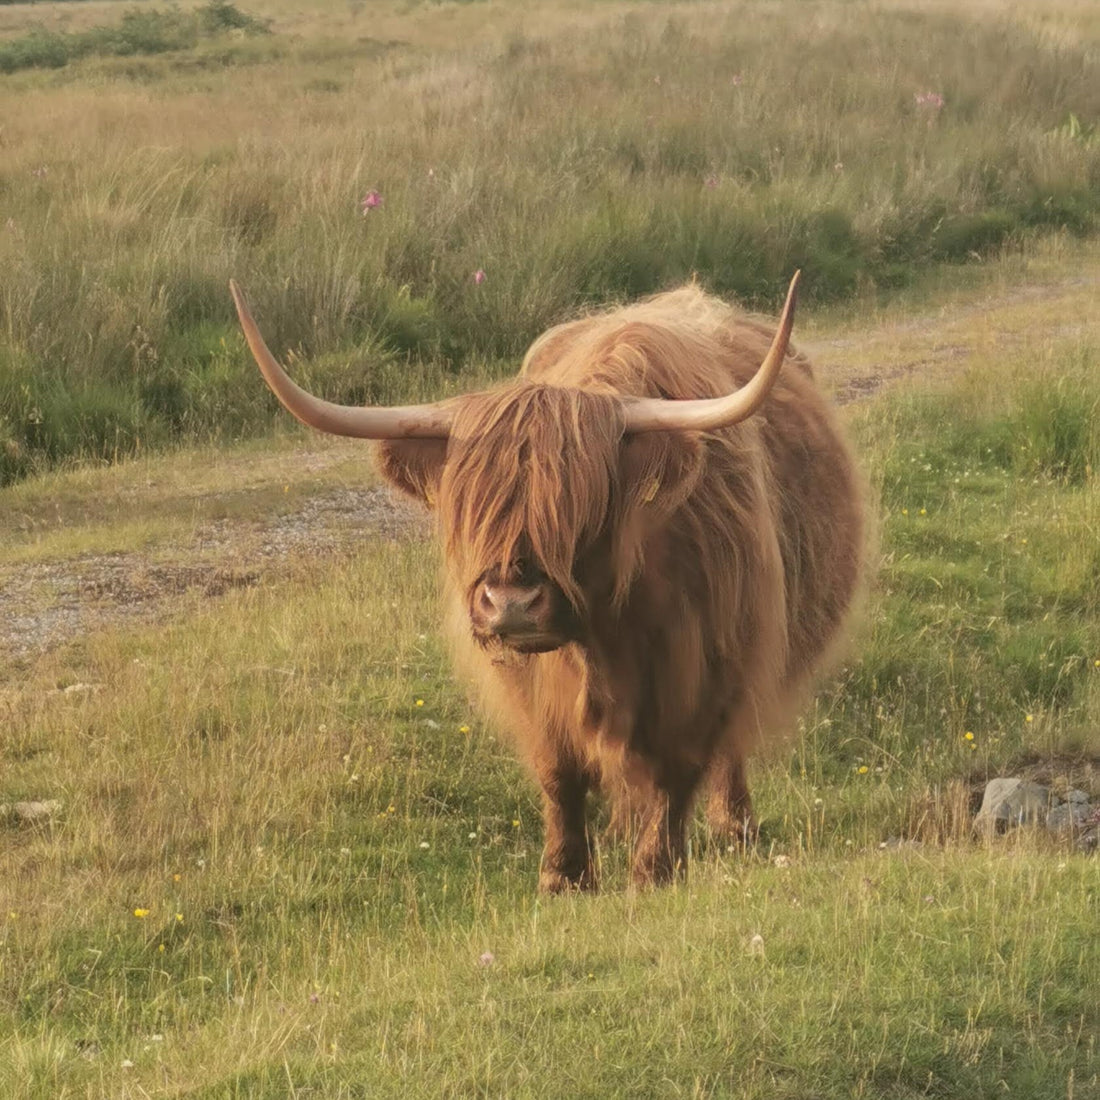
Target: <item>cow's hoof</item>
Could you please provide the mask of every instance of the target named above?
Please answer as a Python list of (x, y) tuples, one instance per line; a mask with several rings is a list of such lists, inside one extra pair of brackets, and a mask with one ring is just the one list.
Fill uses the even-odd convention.
[(687, 874), (686, 859), (661, 856), (655, 859), (646, 858), (635, 861), (631, 871), (632, 886), (639, 889), (662, 887), (686, 880)]
[(752, 816), (736, 818), (728, 814), (711, 814), (708, 821), (710, 842), (719, 850), (734, 851), (744, 851), (754, 847), (758, 838), (758, 828)]
[(544, 869), (540, 872), (538, 889), (541, 894), (555, 895), (573, 892), (582, 892), (593, 891), (597, 888), (594, 874), (588, 871), (572, 876), (560, 871)]

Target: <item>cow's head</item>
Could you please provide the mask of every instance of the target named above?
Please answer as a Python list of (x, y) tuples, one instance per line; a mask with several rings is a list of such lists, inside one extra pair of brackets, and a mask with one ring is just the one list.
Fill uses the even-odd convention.
[(244, 334), (267, 382), (285, 407), (305, 424), (329, 433), (379, 440), (381, 472), (398, 488), (425, 501), (438, 512), (448, 571), (465, 600), (473, 635), (484, 644), (500, 644), (520, 652), (546, 652), (583, 637), (592, 605), (611, 606), (625, 597), (639, 564), (639, 546), (689, 494), (702, 468), (700, 432), (718, 430), (753, 414), (769, 392), (785, 356), (793, 320), (796, 273), (773, 344), (758, 371), (746, 385), (724, 397), (683, 401), (627, 397), (607, 389), (577, 389), (519, 380), (499, 388), (435, 404), (391, 408), (338, 406), (309, 395), (289, 378), (267, 348), (237, 285), (231, 286)]

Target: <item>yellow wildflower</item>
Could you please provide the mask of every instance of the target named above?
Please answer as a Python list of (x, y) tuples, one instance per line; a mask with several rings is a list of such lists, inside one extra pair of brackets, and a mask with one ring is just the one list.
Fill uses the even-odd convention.
[(143, 919), (149, 915), (150, 910), (146, 908), (135, 908), (133, 912), (134, 918)]
[(967, 731), (964, 735), (964, 739), (971, 742), (974, 741), (974, 735), (972, 731)]

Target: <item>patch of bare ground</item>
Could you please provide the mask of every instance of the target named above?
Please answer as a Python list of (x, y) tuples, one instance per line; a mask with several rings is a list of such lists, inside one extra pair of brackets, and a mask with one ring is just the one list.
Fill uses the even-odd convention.
[(1038, 338), (1050, 342), (1082, 339), (1097, 333), (1096, 313), (1091, 306), (1100, 278), (1093, 270), (1036, 283), (1010, 285), (975, 298), (972, 292), (966, 298), (914, 316), (874, 319), (869, 326), (852, 325), (846, 335), (802, 341), (802, 346), (819, 368), (837, 403), (843, 405), (872, 396), (888, 386), (910, 380), (942, 380), (958, 372), (979, 350), (987, 350), (991, 343), (1001, 349), (1017, 348)]
[(256, 585), (285, 573), (299, 560), (333, 559), (352, 554), (365, 536), (388, 538), (427, 538), (431, 525), (426, 513), (380, 486), (359, 489), (339, 488), (306, 500), (301, 507), (265, 521), (223, 518), (198, 525), (188, 541), (145, 551), (83, 555), (76, 558), (6, 567), (0, 574), (0, 657), (17, 662), (117, 623), (156, 621), (179, 607), (185, 600), (217, 598), (234, 589)]

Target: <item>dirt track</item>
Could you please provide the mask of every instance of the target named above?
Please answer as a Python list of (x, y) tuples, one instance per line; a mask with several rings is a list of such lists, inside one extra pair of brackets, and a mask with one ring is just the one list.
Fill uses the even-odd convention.
[(187, 544), (174, 547), (179, 560), (166, 560), (166, 549), (78, 557), (8, 568), (0, 572), (0, 657), (20, 660), (121, 621), (154, 621), (187, 598), (217, 598), (232, 589), (255, 585), (299, 558), (351, 554), (366, 530), (384, 537), (427, 537), (431, 526), (426, 513), (380, 486), (361, 489), (335, 489), (308, 500), (301, 508), (259, 524), (250, 520), (221, 520), (199, 525)]

